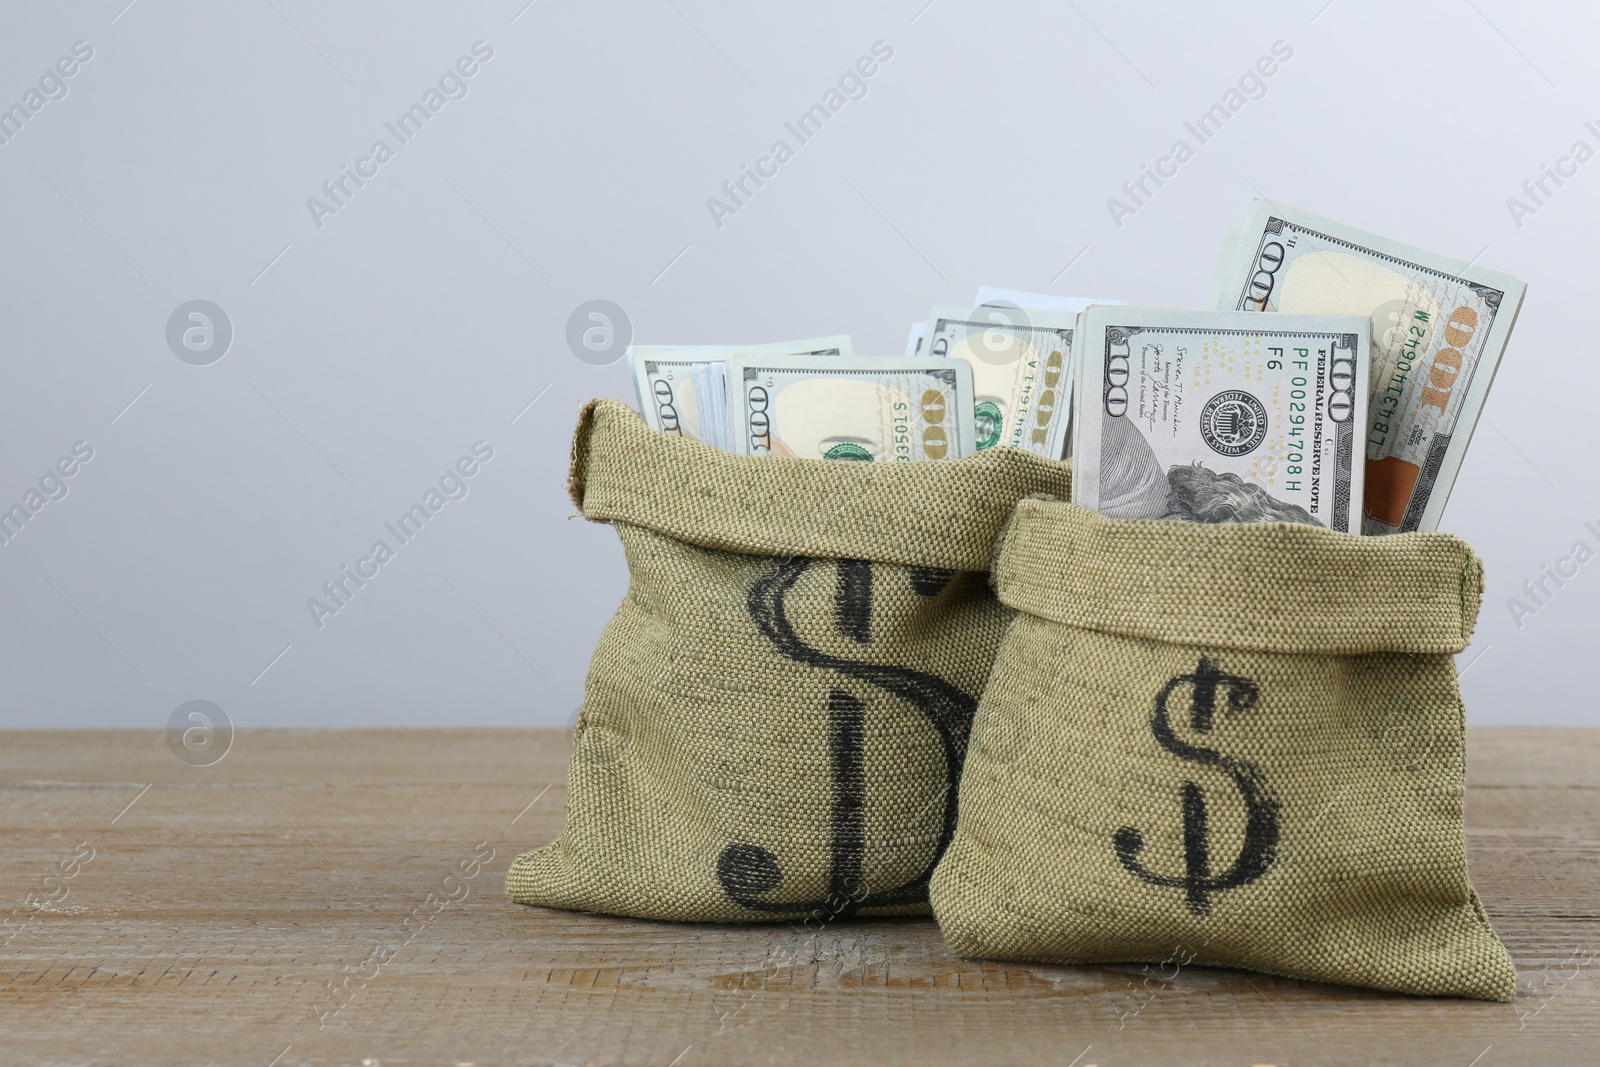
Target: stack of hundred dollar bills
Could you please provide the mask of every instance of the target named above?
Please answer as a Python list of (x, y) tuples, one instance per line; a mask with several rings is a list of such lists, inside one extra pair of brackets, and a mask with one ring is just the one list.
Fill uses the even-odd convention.
[(1527, 288), (1516, 278), (1259, 198), (1243, 227), (1227, 234), (1206, 310), (1127, 307), (1122, 301), (1046, 295), (983, 287), (969, 306), (938, 307), (911, 328), (904, 356), (857, 357), (847, 335), (751, 346), (632, 346), (628, 353), (642, 412), (651, 427), (741, 454), (867, 461), (938, 460), (1003, 446), (1074, 461), (1073, 499), (1112, 517), (1219, 523), (1286, 520), (1366, 535), (1436, 529)]

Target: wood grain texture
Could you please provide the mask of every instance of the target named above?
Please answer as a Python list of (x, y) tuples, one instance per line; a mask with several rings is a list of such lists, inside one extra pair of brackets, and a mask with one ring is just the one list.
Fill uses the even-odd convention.
[[(1468, 849), (1473, 880), (1521, 972), (1522, 993), (1513, 1005), (1413, 998), (1195, 967), (1165, 982), (1135, 966), (1082, 968), (983, 963), (953, 958), (930, 920), (839, 921), (821, 930), (652, 923), (523, 907), (504, 900), (502, 874), (516, 852), (547, 842), (560, 830), (568, 746), (561, 731), (241, 731), (226, 759), (205, 769), (179, 763), (156, 732), (19, 731), (0, 736), (0, 1063), (173, 1065), (628, 1064), (688, 1067), (766, 1063), (945, 1064), (1447, 1064), (1455, 1067), (1596, 1062), (1600, 1028), (1600, 730), (1480, 728), (1469, 731)], [(491, 849), (494, 855), (475, 876), (445, 883), (451, 872)]]

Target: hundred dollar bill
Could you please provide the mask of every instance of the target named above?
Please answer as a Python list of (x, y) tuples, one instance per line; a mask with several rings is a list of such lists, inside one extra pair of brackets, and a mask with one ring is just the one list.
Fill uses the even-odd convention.
[(1012, 306), (983, 305), (975, 307), (935, 307), (926, 325), (925, 355), (952, 358), (971, 366), (975, 405), (975, 447), (979, 450), (997, 446), (1020, 447), (1054, 459), (1063, 455), (1073, 379), (1069, 373), (1076, 316), (1070, 313), (1025, 310)]
[(1513, 277), (1405, 244), (1273, 202), (1256, 199), (1222, 278), (1217, 305), (1241, 310), (1316, 313), (1340, 312), (1367, 315), (1372, 342), (1371, 406), (1366, 438), (1365, 529), (1369, 534), (1436, 529), (1524, 297), (1526, 284)]
[(739, 355), (732, 363), (732, 378), (738, 400), (734, 415), (736, 450), (745, 454), (871, 461), (891, 461), (955, 458), (973, 453), (971, 369), (961, 361), (925, 357), (831, 358)]
[(1268, 317), (1239, 312), (1097, 307), (1084, 312), (1076, 427), (1073, 501), (1114, 517), (1221, 523), (1267, 521), (1311, 523), (1346, 533), (1359, 533), (1363, 470), (1361, 442), (1367, 407), (1370, 342), (1364, 317), (1352, 315), (1283, 315)]
[(630, 346), (627, 353), (643, 417), (651, 428), (684, 436), (726, 449), (731, 447), (731, 423), (727, 383), (729, 360), (740, 354), (766, 355), (853, 356), (852, 344), (847, 334), (763, 345)]
[[(643, 417), (652, 428), (686, 437), (719, 447), (726, 447), (726, 406), (728, 357), (720, 346), (632, 346), (628, 354)], [(719, 407), (724, 416), (719, 422)]]
[[(975, 303), (980, 305), (1008, 307), (1072, 314), (1075, 318), (1092, 305), (1125, 305), (1126, 301), (1114, 299), (1044, 294), (983, 285), (976, 292)], [(1073, 439), (1072, 416), (1073, 406), (1068, 399), (1061, 404), (1066, 410), (1066, 421), (1058, 448), (1056, 443), (1048, 443), (1051, 457), (1067, 458), (1072, 454), (1071, 443)], [(1076, 352), (1069, 355), (1067, 377), (1069, 390), (1078, 377), (1075, 367)]]

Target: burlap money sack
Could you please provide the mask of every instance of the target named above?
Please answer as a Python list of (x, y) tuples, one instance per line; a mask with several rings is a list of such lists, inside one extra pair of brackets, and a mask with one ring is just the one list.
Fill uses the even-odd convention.
[(1068, 466), (1008, 448), (937, 462), (874, 463), (738, 456), (648, 428), (628, 406), (605, 399), (583, 409), (573, 447), (570, 489), (585, 518), (612, 523), (623, 545), (630, 574), (629, 592), (592, 654), (570, 767), (565, 828), (553, 844), (517, 857), (506, 878), (513, 901), (658, 919), (741, 921), (927, 912), (927, 881), (955, 826), (955, 790), (974, 710), (1011, 613), (999, 604), (985, 578), (991, 547), (1017, 499), (1031, 493), (1067, 494)]
[(1073, 963), (1133, 963), (1217, 965), (1402, 992), (1510, 999), (1517, 976), (1467, 877), (1464, 848), (1464, 713), (1452, 656), (1467, 644), (1481, 598), (1481, 565), (1464, 541), (1438, 532), (1364, 538), (1281, 522), (1223, 526), (1110, 519), (1067, 503), (1025, 500), (998, 544), (993, 579), (1001, 600), (1021, 613), (1006, 637), (978, 712), (960, 792), (959, 830), (932, 883), (932, 905), (949, 946), (963, 956)]

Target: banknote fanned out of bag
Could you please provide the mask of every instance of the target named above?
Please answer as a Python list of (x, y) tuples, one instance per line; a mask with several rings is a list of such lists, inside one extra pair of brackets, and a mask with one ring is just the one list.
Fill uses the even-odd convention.
[(853, 356), (850, 338), (844, 335), (759, 345), (630, 345), (627, 355), (642, 415), (652, 428), (686, 437), (732, 451), (732, 427), (729, 406), (728, 374), (731, 359), (738, 354)]
[(1092, 307), (1085, 312), (1074, 426), (1074, 501), (1113, 517), (1216, 523), (1271, 521), (1306, 523), (1346, 533), (1359, 533), (1362, 490), (1361, 434), (1366, 421), (1369, 342), (1364, 319), (1351, 315), (1260, 316), (1241, 312)]
[(733, 414), (734, 446), (741, 454), (877, 462), (959, 458), (973, 453), (973, 376), (965, 361), (935, 357), (830, 357), (746, 355), (733, 359), (731, 382), (736, 398)]
[(1431, 252), (1275, 202), (1256, 199), (1244, 228), (1229, 243), (1211, 290), (1216, 307), (1247, 311), (1303, 313), (1356, 313), (1368, 318), (1372, 342), (1371, 402), (1365, 444), (1364, 533), (1436, 530), (1527, 289), (1521, 280), (1455, 258)]

